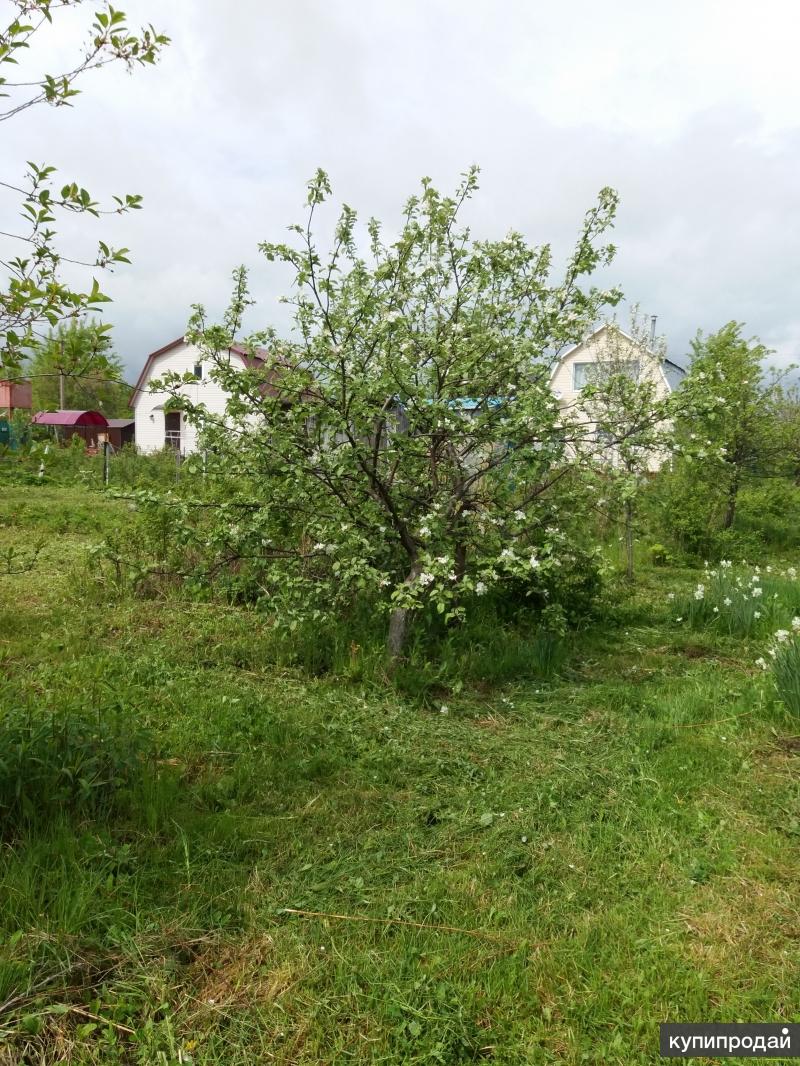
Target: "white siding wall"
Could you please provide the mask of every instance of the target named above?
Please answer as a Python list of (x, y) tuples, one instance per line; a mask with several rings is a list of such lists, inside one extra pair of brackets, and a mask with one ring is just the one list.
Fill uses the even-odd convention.
[[(140, 451), (149, 452), (161, 450), (165, 442), (165, 420), (164, 405), (170, 395), (163, 391), (150, 391), (149, 382), (169, 372), (183, 373), (192, 372), (195, 364), (202, 361), (200, 353), (194, 346), (183, 343), (158, 356), (153, 360), (146, 380), (142, 383), (141, 390), (134, 401), (135, 431), (136, 446)], [(193, 402), (202, 402), (212, 414), (224, 414), (227, 394), (218, 384), (209, 379), (210, 364), (206, 361), (203, 365), (203, 379), (182, 387), (181, 392)], [(181, 444), (184, 454), (196, 450), (196, 432), (193, 426), (186, 425), (181, 417)], [(236, 353), (231, 353), (232, 361), (244, 367), (244, 361)]]

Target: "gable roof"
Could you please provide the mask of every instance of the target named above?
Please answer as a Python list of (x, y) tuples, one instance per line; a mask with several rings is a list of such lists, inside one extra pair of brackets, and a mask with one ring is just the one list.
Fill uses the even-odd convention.
[[(179, 346), (187, 343), (184, 336), (182, 336), (152, 352), (147, 356), (142, 370), (133, 388), (129, 402), (129, 407), (134, 407), (137, 397), (145, 390), (143, 386), (148, 377), (155, 359)], [(264, 354), (252, 356), (244, 347), (238, 344), (232, 344), (228, 350), (241, 357), (248, 369), (263, 364), (269, 354), (263, 349), (258, 350)]]
[[(665, 357), (661, 361), (661, 369), (668, 386), (672, 392), (687, 373), (686, 369), (673, 361)], [(610, 323), (605, 322), (588, 334), (579, 342), (563, 353), (554, 364), (551, 374), (551, 381), (564, 360), (584, 346), (590, 341), (609, 328)], [(619, 334), (633, 344), (637, 344), (633, 337), (621, 328), (617, 327)]]

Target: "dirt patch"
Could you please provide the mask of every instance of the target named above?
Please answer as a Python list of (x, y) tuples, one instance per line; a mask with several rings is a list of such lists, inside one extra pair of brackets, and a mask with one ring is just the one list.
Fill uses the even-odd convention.
[(775, 745), (781, 750), (791, 754), (800, 754), (800, 736), (785, 736), (776, 739)]
[(712, 649), (702, 645), (690, 643), (674, 649), (689, 659), (705, 659), (716, 660), (720, 658), (717, 652)]
[(194, 996), (198, 1006), (219, 1010), (232, 1007), (245, 1007), (273, 1001), (289, 990), (301, 977), (296, 968), (277, 957), (273, 939), (267, 934), (235, 944), (219, 946), (203, 955), (193, 967), (191, 977), (195, 989)]
[(762, 959), (765, 967), (773, 966), (777, 975), (786, 959), (785, 954), (787, 943), (795, 941), (800, 934), (800, 916), (790, 890), (779, 883), (766, 883), (730, 876), (698, 893), (695, 908), (678, 916), (688, 935), (688, 951), (698, 962), (727, 980), (738, 966), (746, 970), (745, 962)]
[(506, 728), (508, 724), (507, 719), (490, 714), (482, 717), (472, 719), (472, 724), (480, 728), (488, 730), (492, 732), (498, 732)]

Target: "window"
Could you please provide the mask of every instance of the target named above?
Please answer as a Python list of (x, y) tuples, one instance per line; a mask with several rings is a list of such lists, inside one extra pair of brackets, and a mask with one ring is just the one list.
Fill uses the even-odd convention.
[(203, 378), (203, 372), (202, 363), (194, 363), (193, 373), (195, 378), (199, 380)]
[(594, 362), (573, 363), (573, 391), (579, 391), (591, 381), (598, 382), (616, 375), (625, 375), (638, 382), (640, 373), (640, 365), (638, 361), (620, 361), (601, 360)]
[(576, 392), (580, 390), (587, 384), (588, 378), (588, 371), (592, 364), (584, 362), (582, 363), (573, 363), (573, 388)]

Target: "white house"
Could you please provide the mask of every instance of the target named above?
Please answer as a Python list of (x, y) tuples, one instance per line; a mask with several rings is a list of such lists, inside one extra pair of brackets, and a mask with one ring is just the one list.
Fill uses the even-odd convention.
[[(135, 439), (137, 448), (143, 452), (154, 452), (169, 447), (186, 454), (196, 449), (196, 429), (187, 422), (180, 411), (165, 411), (165, 404), (171, 398), (168, 392), (154, 388), (152, 382), (167, 373), (192, 374), (194, 379), (191, 384), (183, 385), (180, 390), (191, 402), (204, 404), (211, 414), (224, 415), (227, 398), (225, 390), (211, 378), (209, 362), (203, 360), (201, 352), (182, 338), (178, 338), (147, 356), (144, 366), (135, 386), (131, 402), (135, 418)], [(231, 362), (241, 364), (242, 368), (258, 365), (263, 361), (258, 357), (252, 357), (240, 346), (234, 345), (229, 349)]]

